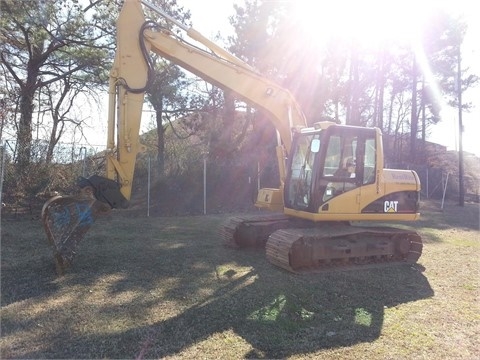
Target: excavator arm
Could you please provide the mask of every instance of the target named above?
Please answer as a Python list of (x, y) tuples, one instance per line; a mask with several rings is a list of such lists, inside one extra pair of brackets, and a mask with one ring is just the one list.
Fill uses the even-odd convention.
[[(98, 215), (112, 208), (126, 208), (131, 195), (135, 164), (137, 155), (143, 148), (139, 141), (139, 135), (144, 96), (153, 73), (150, 52), (156, 53), (220, 88), (231, 91), (239, 98), (265, 113), (277, 130), (278, 137), (277, 156), (281, 185), (280, 189), (266, 189), (276, 201), (270, 208), (277, 210), (283, 207), (282, 190), (285, 179), (285, 152), (290, 151), (292, 140), (292, 130), (306, 127), (305, 116), (291, 93), (274, 82), (262, 76), (247, 64), (210, 41), (192, 28), (186, 28), (160, 9), (143, 0), (125, 0), (117, 22), (117, 49), (113, 66), (110, 73), (106, 164), (106, 178), (95, 175), (87, 179), (81, 179), (79, 183), (81, 190), (79, 195), (58, 197), (48, 200), (42, 211), (42, 218), (49, 242), (53, 245), (58, 274), (63, 273), (64, 269), (70, 265), (78, 243), (84, 236)], [(209, 50), (204, 50), (186, 41), (165, 27), (151, 21), (146, 21), (142, 4), (148, 7), (185, 31), (189, 37), (205, 46)], [(260, 204), (259, 207), (269, 207), (271, 204)]]
[[(277, 156), (281, 184), (285, 178), (285, 152), (290, 151), (292, 129), (306, 127), (306, 119), (300, 107), (291, 93), (274, 82), (260, 75), (250, 66), (210, 41), (192, 28), (186, 28), (161, 10), (145, 1), (130, 0), (125, 2), (117, 22), (117, 50), (115, 60), (110, 74), (107, 154), (107, 178), (118, 182), (121, 193), (126, 200), (130, 200), (136, 156), (142, 149), (139, 140), (140, 123), (145, 91), (152, 74), (149, 52), (153, 52), (171, 61), (203, 79), (221, 88), (235, 93), (237, 97), (249, 103), (266, 114), (277, 130), (279, 136)], [(182, 28), (190, 38), (206, 46), (210, 51), (204, 50), (182, 39), (166, 28), (145, 19), (142, 7), (142, 3)], [(126, 203), (123, 199), (115, 197), (110, 203)]]
[[(278, 161), (282, 183), (285, 177), (284, 152), (290, 150), (291, 144), (292, 128), (301, 128), (306, 126), (306, 120), (300, 107), (291, 93), (274, 82), (262, 76), (247, 64), (217, 46), (193, 29), (187, 29), (177, 22), (175, 24), (185, 30), (190, 37), (207, 47), (211, 51), (206, 51), (185, 41), (166, 28), (145, 19), (140, 0), (125, 1), (117, 23), (117, 52), (110, 79), (110, 99), (109, 118), (107, 178), (118, 179), (123, 195), (129, 200), (136, 156), (139, 149), (138, 138), (143, 97), (150, 72), (149, 51), (167, 59), (205, 80), (223, 89), (234, 93), (241, 99), (264, 112), (276, 128), (279, 135)], [(144, 1), (142, 2), (171, 21), (175, 21), (161, 10)], [(115, 117), (115, 101), (117, 97), (112, 94), (118, 94), (118, 113)], [(118, 144), (115, 143), (115, 123), (118, 130)], [(115, 150), (119, 152), (115, 158)]]

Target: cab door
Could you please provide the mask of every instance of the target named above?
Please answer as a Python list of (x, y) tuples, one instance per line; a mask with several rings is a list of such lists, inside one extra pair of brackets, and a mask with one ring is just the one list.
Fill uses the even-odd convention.
[(318, 154), (320, 149), (320, 132), (303, 134), (297, 134), (294, 139), (292, 146), (292, 152), (290, 156), (285, 187), (285, 206), (292, 209), (304, 211), (313, 211), (312, 204), (312, 187), (315, 182), (315, 178)]
[(339, 214), (359, 214), (361, 205), (361, 188), (368, 183), (373, 183), (375, 171), (375, 130), (360, 127), (344, 126), (336, 126), (329, 129), (325, 137), (325, 146), (324, 159), (321, 166), (315, 195), (317, 199), (319, 212), (326, 211)]

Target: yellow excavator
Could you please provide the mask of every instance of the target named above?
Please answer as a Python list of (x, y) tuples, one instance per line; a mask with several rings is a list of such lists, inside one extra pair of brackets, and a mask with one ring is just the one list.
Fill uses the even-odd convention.
[[(54, 249), (57, 271), (60, 275), (72, 262), (79, 242), (100, 214), (115, 208), (126, 208), (130, 199), (136, 158), (143, 147), (139, 141), (140, 122), (145, 93), (152, 70), (150, 51), (167, 59), (220, 88), (233, 92), (237, 97), (265, 114), (276, 128), (278, 137), (277, 155), (280, 187), (259, 189), (255, 206), (262, 210), (258, 214), (232, 217), (223, 225), (222, 234), (225, 242), (233, 247), (265, 246), (267, 259), (272, 263), (291, 272), (301, 272), (337, 266), (352, 266), (375, 263), (416, 262), (422, 253), (422, 238), (414, 231), (389, 227), (364, 225), (364, 221), (371, 222), (412, 221), (419, 218), (420, 180), (414, 171), (385, 169), (381, 133), (380, 129), (338, 125), (333, 122), (319, 122), (309, 128), (301, 108), (290, 92), (260, 74), (247, 64), (212, 42), (193, 29), (186, 27), (155, 6), (143, 0), (125, 0), (117, 22), (117, 52), (110, 75), (108, 129), (106, 160), (106, 177), (96, 175), (79, 180), (80, 193), (73, 196), (57, 196), (46, 202), (42, 210), (42, 218), (47, 236)], [(143, 6), (164, 17), (169, 22), (185, 31), (190, 38), (205, 46), (206, 50), (183, 39), (167, 28), (145, 19)]]

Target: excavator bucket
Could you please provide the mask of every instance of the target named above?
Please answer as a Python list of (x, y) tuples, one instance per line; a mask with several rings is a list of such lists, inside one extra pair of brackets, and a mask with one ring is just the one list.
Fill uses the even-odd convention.
[(78, 245), (93, 224), (100, 213), (105, 213), (111, 210), (109, 206), (95, 199), (95, 197), (87, 192), (83, 192), (77, 196), (56, 196), (45, 203), (42, 210), (42, 219), (46, 234), (49, 242), (53, 248), (57, 274), (63, 275), (65, 271), (71, 264), (76, 253)]
[(77, 250), (79, 242), (82, 240), (99, 215), (108, 213), (113, 208), (119, 207), (124, 208), (128, 207), (128, 202), (119, 191), (119, 187), (117, 183), (111, 180), (95, 175), (87, 179), (81, 177), (78, 184), (81, 189), (80, 193), (75, 196), (57, 196), (52, 198), (45, 203), (42, 210), (42, 219), (48, 242), (53, 246), (56, 270), (59, 275), (63, 275), (66, 269), (71, 265)]

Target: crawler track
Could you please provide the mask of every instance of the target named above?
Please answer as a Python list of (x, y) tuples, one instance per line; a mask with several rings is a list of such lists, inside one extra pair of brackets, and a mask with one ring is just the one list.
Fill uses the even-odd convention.
[(336, 268), (354, 268), (360, 265), (403, 263), (415, 263), (421, 255), (423, 247), (421, 237), (414, 231), (388, 227), (376, 227), (354, 226), (344, 223), (313, 223), (294, 220), (282, 214), (264, 214), (260, 215), (238, 216), (230, 218), (220, 231), (226, 245), (236, 248), (249, 247), (265, 247), (268, 261), (275, 265), (294, 273), (313, 271)]
[(266, 244), (266, 256), (271, 263), (294, 273), (333, 268), (351, 268), (359, 265), (374, 264), (385, 264), (405, 262), (415, 263), (421, 255), (423, 245), (420, 237), (416, 232), (402, 229), (382, 227), (334, 226), (327, 225), (322, 227), (295, 229), (281, 229), (271, 234)]
[(225, 244), (230, 247), (236, 248), (251, 247), (264, 247), (270, 235), (276, 230), (292, 226), (288, 217), (282, 214), (260, 214), (258, 215), (248, 215), (232, 217), (224, 224), (220, 232)]

